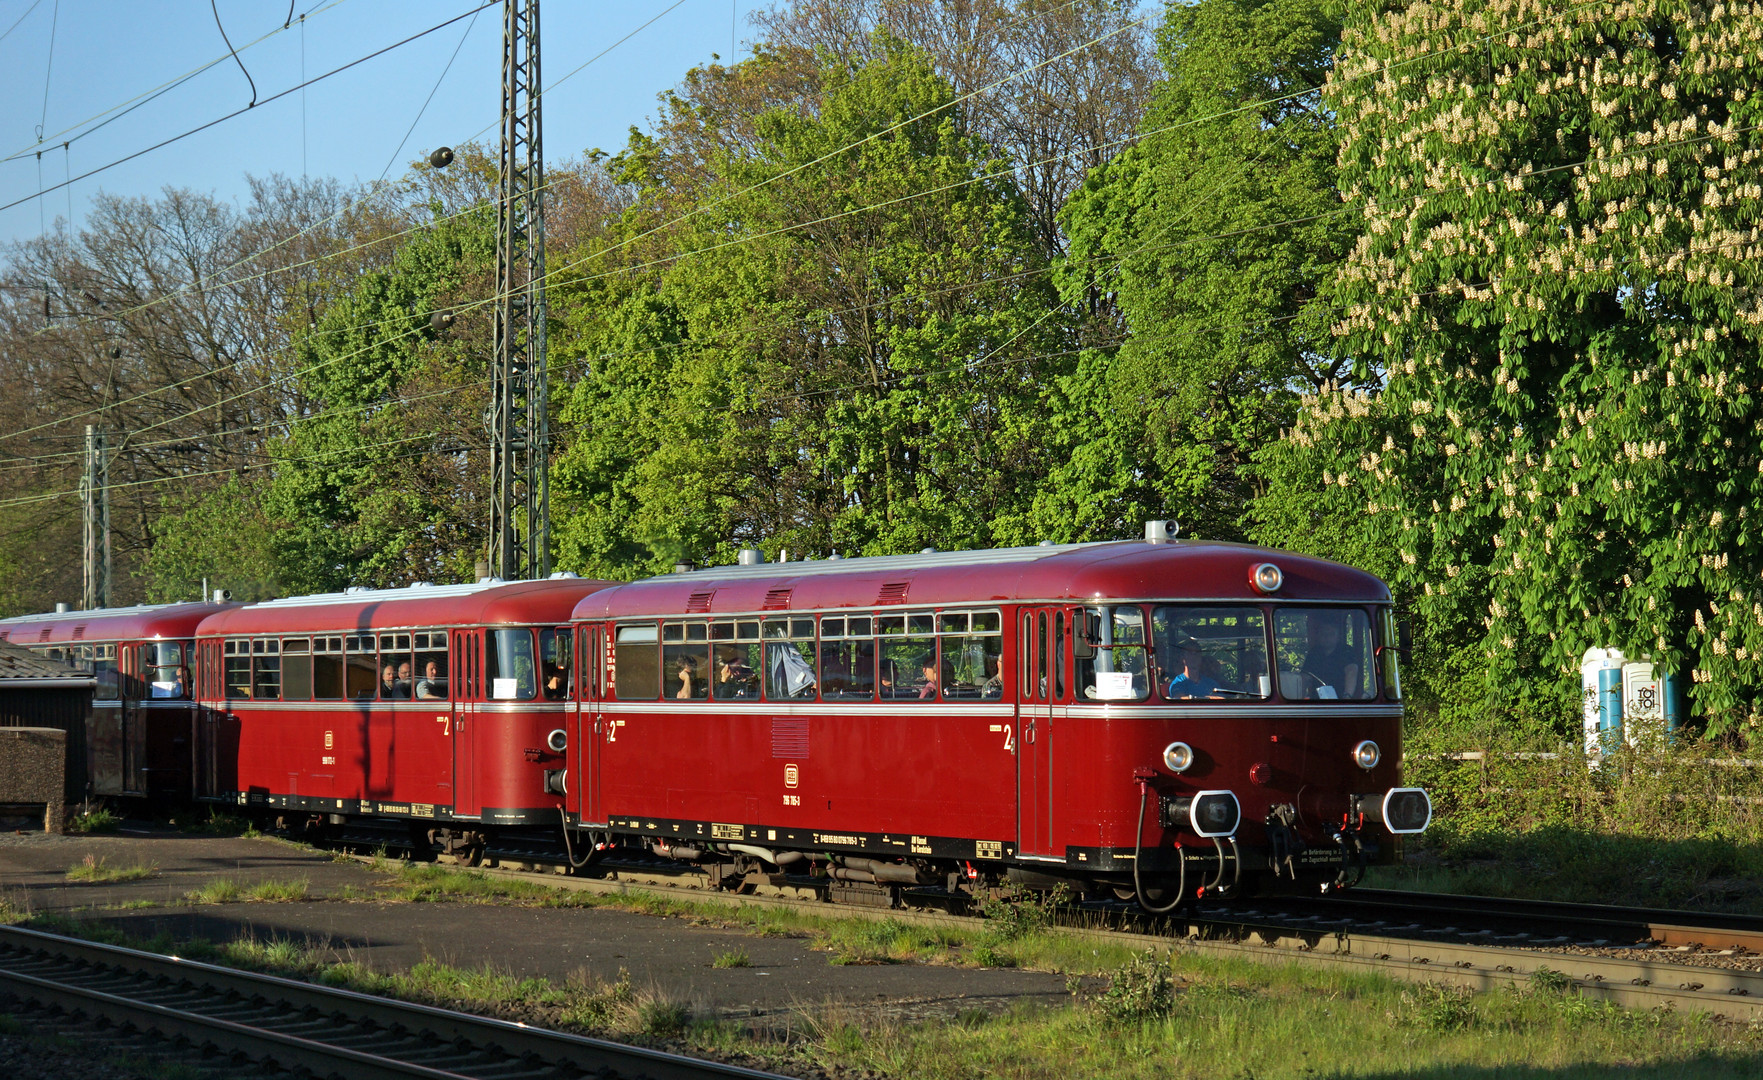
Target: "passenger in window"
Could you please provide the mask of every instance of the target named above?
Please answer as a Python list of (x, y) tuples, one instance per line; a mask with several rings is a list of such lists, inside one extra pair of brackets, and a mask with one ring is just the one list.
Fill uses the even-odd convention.
[(919, 689), (918, 698), (922, 700), (935, 699), (938, 695), (940, 683), (939, 672), (934, 653), (926, 653), (916, 662), (921, 672), (922, 682)]
[(984, 658), (984, 669), (987, 676), (981, 687), (981, 697), (989, 699), (1002, 697), (1003, 679), (1000, 662), (1000, 657), (988, 654)]
[(396, 680), (396, 686), (399, 698), (408, 699), (413, 696), (414, 683), (412, 677), (412, 667), (409, 661), (402, 661), (398, 664)]
[(191, 675), (188, 667), (180, 665), (176, 670), (175, 681), (171, 690), (170, 696), (179, 699), (188, 699), (191, 695)]
[(397, 675), (397, 667), (391, 663), (386, 663), (383, 668), (380, 689), (380, 695), (383, 700), (409, 699), (409, 683), (400, 684)]
[(716, 678), (716, 698), (721, 699), (743, 699), (757, 696), (757, 681), (756, 674), (737, 653), (724, 655), (719, 659)]
[(543, 675), (542, 688), (544, 697), (548, 700), (564, 700), (567, 693), (567, 681), (563, 671), (556, 665), (546, 662), (543, 666)]
[(1344, 644), (1340, 615), (1332, 614), (1313, 614), (1314, 642), (1302, 665), (1302, 671), (1316, 682), (1316, 697), (1358, 697), (1360, 669), (1354, 651)]
[(1205, 698), (1218, 696), (1220, 687), (1216, 679), (1207, 673), (1205, 662), (1196, 642), (1190, 640), (1182, 642), (1175, 653), (1175, 662), (1179, 669), (1168, 685), (1166, 696), (1171, 699), (1184, 699)]
[(423, 677), (415, 683), (415, 696), (419, 699), (444, 699), (446, 695), (446, 683), (440, 674), (438, 662), (430, 660), (425, 663)]
[(677, 699), (690, 699), (703, 696), (698, 689), (698, 675), (696, 659), (690, 654), (686, 654), (679, 658), (677, 676), (680, 685), (675, 695)]
[(899, 696), (896, 665), (890, 660), (883, 660), (880, 664), (878, 673), (879, 689), (879, 696), (883, 699), (890, 699)]

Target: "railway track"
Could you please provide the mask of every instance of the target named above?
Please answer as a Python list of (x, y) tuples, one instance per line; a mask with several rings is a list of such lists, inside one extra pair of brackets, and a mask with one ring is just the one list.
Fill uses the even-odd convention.
[(775, 1074), (275, 977), (13, 927), (0, 927), (0, 994), (19, 1000), (38, 1013), (134, 1033), (143, 1041), (163, 1047), (167, 1041), (213, 1060), (218, 1053), (232, 1076), (256, 1070), (365, 1080), (400, 1077), (430, 1080), (560, 1080), (588, 1076), (617, 1080), (713, 1080), (717, 1078), (780, 1080)]
[[(1763, 918), (1692, 913), (1379, 890), (1357, 890), (1325, 898), (1275, 897), (1199, 908), (1182, 917), (1148, 918), (1127, 903), (1090, 903), (1072, 906), (1055, 916), (1062, 930), (1073, 935), (1121, 944), (1266, 961), (1332, 964), (1411, 980), (1448, 983), (1486, 990), (1527, 983), (1540, 974), (1552, 985), (1570, 984), (1586, 997), (1628, 1007), (1704, 1012), (1746, 1020), (1763, 1019), (1763, 970), (1686, 964), (1686, 953), (1763, 951)], [(798, 909), (822, 900), (810, 890), (786, 886), (741, 896), (710, 887), (695, 872), (650, 864), (607, 865), (601, 878), (545, 873), (548, 884), (603, 893), (647, 893), (728, 905), (756, 904)], [(900, 909), (836, 906), (835, 911), (855, 917), (884, 917), (939, 924), (971, 925), (971, 917), (932, 908)], [(532, 872), (484, 867), (483, 872), (532, 881)]]

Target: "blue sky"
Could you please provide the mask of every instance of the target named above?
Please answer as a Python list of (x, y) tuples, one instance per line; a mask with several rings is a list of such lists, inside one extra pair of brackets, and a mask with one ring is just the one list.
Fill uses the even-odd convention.
[[(28, 199), (0, 212), (0, 243), (29, 238), (71, 211), (77, 225), (93, 194), (152, 195), (169, 185), (241, 200), (247, 174), (327, 175), (370, 183), (390, 165), (393, 176), (434, 147), (493, 137), (499, 107), (501, 2), (365, 63), (182, 140), (37, 199), (38, 183), (57, 184), (243, 107), (251, 100), (251, 87), (229, 53), (205, 0), (0, 0), (0, 159), (0, 184), (0, 205)], [(545, 157), (554, 162), (599, 147), (613, 152), (624, 145), (630, 125), (645, 126), (656, 110), (656, 95), (676, 85), (693, 65), (750, 52), (749, 12), (766, 6), (762, 0), (580, 0), (543, 0), (541, 29), (543, 76), (547, 87), (653, 18), (657, 20), (544, 97)], [(263, 100), (309, 79), (478, 7), (478, 0), (295, 0), (293, 25), (284, 31), (288, 0), (214, 0), (222, 23)], [(218, 59), (222, 61), (175, 89), (88, 135), (92, 118)], [(436, 92), (396, 160), (392, 156), (432, 90)]]

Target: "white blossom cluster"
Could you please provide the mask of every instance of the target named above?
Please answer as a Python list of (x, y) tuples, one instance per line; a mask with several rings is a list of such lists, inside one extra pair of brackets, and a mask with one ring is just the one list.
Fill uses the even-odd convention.
[(1327, 100), (1341, 122), (1340, 183), (1344, 202), (1361, 210), (1365, 226), (1338, 277), (1342, 350), (1386, 376), (1381, 395), (1353, 400), (1329, 389), (1307, 400), (1291, 437), (1311, 452), (1335, 457), (1325, 483), (1355, 489), (1367, 514), (1388, 519), (1417, 592), (1485, 625), (1493, 654), (1529, 649), (1551, 671), (1592, 644), (1622, 644), (1694, 673), (1697, 706), (1714, 719), (1759, 698), (1763, 674), (1744, 665), (1763, 653), (1763, 606), (1716, 602), (1763, 576), (1763, 556), (1744, 505), (1763, 496), (1763, 426), (1757, 423), (1763, 364), (1763, 113), (1752, 88), (1763, 67), (1763, 3), (1697, 5), (1654, 0), (1575, 5), (1527, 0), (1382, 4), (1364, 1), (1350, 14)]

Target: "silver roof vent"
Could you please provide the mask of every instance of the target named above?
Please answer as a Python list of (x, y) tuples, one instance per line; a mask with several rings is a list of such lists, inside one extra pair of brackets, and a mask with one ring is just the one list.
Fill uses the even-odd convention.
[(741, 566), (752, 566), (762, 564), (765, 560), (762, 552), (756, 548), (741, 548), (737, 554), (737, 564)]
[(57, 602), (55, 605), (55, 613), (60, 614), (67, 613), (71, 610), (69, 602)]
[(1179, 534), (1179, 522), (1173, 519), (1166, 520), (1149, 520), (1144, 523), (1144, 538), (1147, 543), (1161, 543), (1173, 541)]

